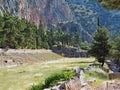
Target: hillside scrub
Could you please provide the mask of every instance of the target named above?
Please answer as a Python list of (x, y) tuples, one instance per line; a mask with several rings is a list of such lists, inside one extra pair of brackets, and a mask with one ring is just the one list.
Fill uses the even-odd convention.
[(115, 9), (120, 10), (120, 6), (118, 5), (120, 5), (120, 1), (118, 0), (97, 0), (107, 9)]

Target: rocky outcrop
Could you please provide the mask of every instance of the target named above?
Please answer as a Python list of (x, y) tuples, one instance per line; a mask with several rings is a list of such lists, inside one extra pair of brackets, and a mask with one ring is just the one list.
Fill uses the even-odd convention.
[(120, 34), (119, 27), (120, 29), (120, 11), (114, 10), (108, 10), (104, 9), (102, 5), (94, 0), (66, 0), (68, 3), (70, 7), (71, 11), (72, 12), (74, 16), (74, 21), (75, 19), (77, 23), (82, 25), (83, 29), (84, 27), (84, 32), (85, 30), (88, 34), (89, 35), (95, 34), (94, 33), (97, 29), (97, 20), (99, 16), (100, 19), (100, 25), (104, 27), (104, 26), (108, 28), (110, 30), (112, 38), (117, 34), (117, 35)]

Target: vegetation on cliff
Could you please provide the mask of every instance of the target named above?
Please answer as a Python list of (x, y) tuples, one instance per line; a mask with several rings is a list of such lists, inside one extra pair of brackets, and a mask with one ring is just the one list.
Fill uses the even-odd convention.
[(98, 0), (105, 8), (110, 9), (116, 9), (120, 10), (120, 1), (118, 0)]
[(83, 45), (83, 49), (84, 47), (84, 45), (82, 41), (81, 40), (80, 34), (77, 34), (75, 35), (63, 32), (61, 29), (53, 30), (47, 30), (42, 26), (36, 27), (38, 26), (34, 25), (35, 24), (27, 21), (28, 20), (22, 19), (21, 20), (16, 17), (13, 17), (8, 14), (6, 14), (3, 16), (0, 15), (0, 48), (13, 48), (15, 49), (20, 48), (35, 49), (39, 49), (43, 48), (47, 49), (51, 48), (55, 45), (60, 45), (64, 46), (66, 45), (70, 46), (79, 47)]

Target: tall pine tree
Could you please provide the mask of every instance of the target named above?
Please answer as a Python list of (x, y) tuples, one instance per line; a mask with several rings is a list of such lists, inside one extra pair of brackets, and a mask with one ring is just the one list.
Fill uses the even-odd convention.
[(120, 36), (116, 36), (112, 43), (112, 47), (110, 51), (110, 55), (112, 58), (113, 59), (118, 63), (116, 64), (119, 64), (120, 66)]
[(92, 45), (91, 46), (90, 50), (88, 51), (92, 56), (96, 57), (97, 60), (101, 63), (102, 63), (102, 67), (104, 64), (106, 56), (109, 54), (110, 47), (111, 47), (109, 43), (110, 34), (108, 30), (106, 29), (108, 28), (103, 27), (101, 28), (99, 24), (99, 21), (98, 24), (98, 29), (95, 33), (93, 39), (94, 37), (94, 41)]

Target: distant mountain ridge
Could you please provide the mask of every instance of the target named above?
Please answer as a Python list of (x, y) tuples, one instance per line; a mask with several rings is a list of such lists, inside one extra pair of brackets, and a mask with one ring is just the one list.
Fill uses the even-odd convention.
[(98, 16), (100, 19), (100, 25), (103, 26), (107, 27), (111, 31), (112, 35), (113, 38), (115, 34), (120, 34), (120, 29), (119, 31), (120, 25), (120, 11), (115, 10), (109, 11), (105, 10), (102, 6), (102, 5), (97, 2), (96, 2), (93, 0), (0, 0), (0, 13), (2, 14), (6, 12), (7, 9), (10, 13), (10, 14), (14, 16), (18, 16), (20, 18), (25, 18), (29, 21), (31, 21), (35, 23), (37, 25), (43, 25), (49, 29), (56, 28), (61, 28), (66, 32), (73, 33), (75, 34), (80, 32), (81, 35), (83, 40), (86, 41), (91, 42), (92, 38), (92, 36), (97, 29), (97, 22)]

